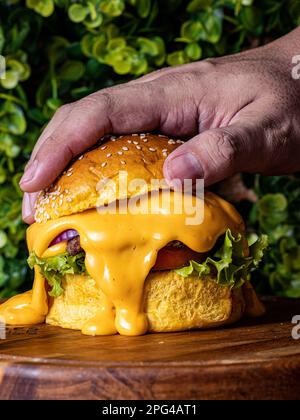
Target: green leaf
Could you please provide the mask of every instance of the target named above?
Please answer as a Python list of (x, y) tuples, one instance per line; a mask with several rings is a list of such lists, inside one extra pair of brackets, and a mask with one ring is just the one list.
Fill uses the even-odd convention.
[(17, 71), (11, 70), (7, 70), (5, 73), (5, 78), (0, 79), (0, 82), (3, 88), (8, 89), (13, 89), (18, 85), (19, 79), (19, 74)]
[(54, 4), (53, 0), (26, 0), (26, 5), (27, 7), (32, 9), (36, 12), (44, 17), (48, 17), (51, 16), (54, 11)]
[(8, 71), (11, 71), (18, 75), (18, 80), (23, 81), (29, 78), (30, 74), (30, 68), (28, 64), (27, 63), (23, 63), (13, 58), (8, 58), (6, 64)]
[(137, 56), (133, 58), (132, 61), (131, 73), (137, 76), (147, 73), (148, 69), (148, 63), (145, 57)]
[(201, 32), (198, 39), (200, 39), (208, 42), (214, 44), (218, 43), (220, 41), (222, 33), (222, 24), (223, 16), (221, 11), (217, 9), (216, 11), (212, 12), (204, 13), (201, 18), (201, 21), (203, 25), (204, 30), (202, 31)]
[(215, 271), (216, 273), (216, 282), (221, 285), (228, 287), (235, 288), (241, 287), (245, 282), (250, 280), (250, 273), (257, 268), (263, 257), (264, 253), (268, 246), (268, 239), (266, 235), (263, 235), (257, 238), (249, 247), (249, 255), (244, 255), (244, 238), (240, 235), (234, 237), (229, 229), (226, 231), (221, 247), (217, 250), (213, 256), (207, 258), (202, 264), (191, 260), (189, 266), (174, 271), (184, 277), (197, 273), (202, 278), (211, 274), (215, 277)]
[(62, 282), (66, 274), (87, 274), (84, 262), (85, 254), (81, 253), (74, 256), (70, 256), (69, 254), (65, 253), (54, 257), (44, 258), (39, 258), (33, 251), (29, 257), (27, 261), (30, 268), (33, 269), (37, 265), (48, 283), (52, 288), (48, 295), (55, 297), (59, 297), (63, 293)]
[(110, 50), (120, 50), (126, 47), (126, 42), (125, 38), (119, 37), (111, 39), (110, 39), (107, 45), (107, 49)]
[(160, 67), (164, 65), (166, 57), (166, 51), (165, 44), (164, 40), (160, 37), (158, 36), (156, 36), (152, 38), (153, 42), (155, 42), (158, 49), (158, 56), (154, 58), (155, 65)]
[(100, 4), (100, 10), (104, 13), (112, 17), (116, 17), (119, 16), (123, 13), (125, 6), (125, 4), (123, 0), (102, 0)]
[(183, 267), (179, 269), (174, 270), (175, 272), (183, 277), (187, 278), (188, 276), (192, 275), (194, 271), (194, 267), (192, 262), (190, 262), (189, 266)]
[(133, 65), (139, 58), (136, 51), (130, 47), (126, 47), (122, 49), (113, 50), (105, 56), (105, 63), (111, 65), (116, 73), (121, 75), (130, 73)]
[(95, 19), (88, 19), (90, 18), (85, 19), (84, 24), (88, 29), (92, 29), (97, 28), (101, 25), (103, 21), (103, 17), (102, 14), (99, 13)]
[(268, 194), (261, 198), (258, 203), (258, 209), (263, 215), (267, 215), (271, 214), (275, 212), (282, 212), (286, 211), (288, 206), (288, 202), (286, 198), (283, 194), (279, 193), (277, 194)]
[(107, 42), (106, 38), (104, 34), (101, 34), (93, 39), (92, 43), (91, 52), (92, 56), (98, 59), (102, 59), (106, 52)]
[(194, 0), (190, 2), (187, 7), (187, 11), (190, 13), (194, 13), (199, 11), (205, 9), (209, 8), (212, 4), (212, 0)]
[(128, 57), (123, 57), (120, 57), (120, 59), (116, 59), (114, 62), (113, 67), (114, 71), (118, 74), (123, 75), (130, 73), (132, 66), (131, 59)]
[(106, 28), (106, 35), (109, 41), (110, 40), (116, 38), (119, 36), (119, 32), (120, 32), (118, 27), (117, 26), (113, 24), (109, 24)]
[(185, 39), (187, 42), (198, 41), (201, 39), (201, 33), (203, 33), (204, 29), (203, 24), (199, 21), (187, 21), (182, 25), (181, 30), (181, 38)]
[(53, 111), (54, 112), (62, 105), (62, 101), (60, 99), (54, 98), (49, 98), (46, 103), (49, 109)]
[(157, 42), (151, 40), (143, 37), (140, 37), (137, 39), (137, 43), (141, 53), (147, 54), (153, 57), (158, 56), (159, 54), (159, 48), (157, 44)]
[(93, 51), (94, 39), (95, 39), (94, 35), (93, 35), (89, 33), (84, 36), (81, 41), (80, 44), (83, 54), (84, 54), (89, 57), (92, 57), (93, 55)]
[(263, 23), (262, 16), (260, 10), (254, 7), (243, 7), (239, 15), (240, 20), (244, 29), (256, 35), (260, 35), (262, 33), (263, 27)]
[(184, 50), (180, 51), (177, 51), (167, 55), (167, 63), (171, 66), (175, 66), (185, 64), (189, 62), (189, 60)]
[(83, 22), (87, 16), (89, 12), (89, 9), (86, 7), (80, 4), (76, 3), (71, 5), (68, 10), (68, 15), (71, 21), (75, 22), (76, 23)]
[(202, 49), (198, 43), (189, 43), (185, 48), (185, 53), (191, 60), (195, 61), (200, 59), (202, 55)]
[(141, 18), (145, 18), (149, 15), (151, 8), (151, 0), (136, 0), (135, 2), (135, 6), (137, 9), (138, 14)]
[(4, 27), (0, 26), (0, 54), (2, 54), (5, 43), (5, 38), (3, 28)]
[(68, 60), (70, 61), (65, 62), (58, 72), (58, 76), (60, 79), (65, 80), (72, 82), (79, 80), (83, 75), (85, 71), (85, 67), (83, 63), (79, 61), (72, 60)]
[(16, 135), (22, 135), (25, 131), (27, 126), (25, 117), (22, 108), (15, 104), (8, 101), (0, 105), (0, 130), (4, 133), (10, 133)]
[(2, 230), (0, 230), (0, 248), (3, 248), (6, 244), (8, 239), (6, 233)]

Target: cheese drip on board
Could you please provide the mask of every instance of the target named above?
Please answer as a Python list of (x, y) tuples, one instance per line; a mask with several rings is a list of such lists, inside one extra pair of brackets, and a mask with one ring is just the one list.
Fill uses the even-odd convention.
[[(49, 244), (62, 232), (69, 229), (76, 229), (80, 236), (80, 243), (86, 254), (85, 263), (87, 271), (105, 295), (106, 299), (96, 316), (88, 321), (81, 331), (85, 334), (98, 335), (108, 335), (118, 333), (125, 335), (140, 335), (146, 333), (148, 328), (147, 319), (142, 307), (144, 283), (151, 269), (155, 264), (158, 251), (173, 241), (179, 241), (196, 252), (205, 253), (211, 250), (220, 236), (229, 228), (235, 234), (244, 232), (244, 225), (240, 216), (232, 206), (212, 193), (205, 193), (203, 223), (196, 225), (186, 224), (187, 213), (175, 214), (172, 210), (178, 197), (176, 192), (168, 193), (169, 200), (157, 200), (154, 209), (147, 195), (140, 198), (141, 206), (151, 204), (151, 213), (143, 214), (100, 213), (95, 209), (49, 221), (45, 223), (35, 223), (27, 229), (27, 240), (29, 251), (34, 251), (38, 257), (51, 256), (66, 252), (66, 242), (49, 248)], [(44, 280), (37, 267), (35, 267), (35, 278), (32, 291), (14, 297), (0, 306), (0, 316), (4, 317), (7, 323), (13, 325), (36, 324), (44, 321), (47, 314), (49, 301)], [(200, 198), (193, 197), (193, 206), (203, 206)], [(162, 191), (161, 196), (166, 193)]]

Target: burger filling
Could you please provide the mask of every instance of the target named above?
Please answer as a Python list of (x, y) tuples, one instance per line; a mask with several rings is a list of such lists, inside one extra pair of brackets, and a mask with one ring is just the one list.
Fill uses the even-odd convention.
[[(215, 246), (210, 252), (205, 254), (197, 253), (178, 241), (171, 242), (165, 247), (158, 252), (156, 263), (152, 269), (153, 271), (166, 270), (173, 270), (178, 274), (185, 278), (195, 274), (203, 278), (211, 274), (219, 284), (225, 286), (233, 288), (241, 287), (245, 282), (250, 280), (250, 272), (257, 267), (263, 256), (264, 252), (268, 245), (267, 237), (263, 234), (260, 238), (256, 236), (250, 239), (249, 244), (249, 253), (245, 254), (244, 240), (240, 234), (235, 238), (229, 229), (224, 236), (220, 238)], [(39, 258), (33, 251), (29, 256), (28, 263), (31, 268), (37, 265), (50, 286), (49, 295), (53, 297), (59, 297), (63, 292), (62, 282), (65, 275), (70, 274), (83, 274), (88, 275), (85, 265), (85, 253), (80, 244), (80, 237), (76, 231), (65, 231), (51, 243), (50, 246), (63, 241), (67, 242), (66, 252), (60, 255), (46, 258)]]

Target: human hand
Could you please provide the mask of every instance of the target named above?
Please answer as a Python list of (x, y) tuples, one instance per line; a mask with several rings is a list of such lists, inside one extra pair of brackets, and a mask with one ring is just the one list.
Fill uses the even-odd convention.
[(38, 140), (20, 184), (25, 193), (23, 204), (23, 219), (29, 223), (33, 222), (33, 206), (37, 192), (52, 183), (72, 158), (96, 143), (99, 138), (108, 133), (118, 134), (157, 130), (170, 136), (192, 138), (177, 149), (165, 160), (164, 172), (167, 182), (176, 187), (177, 180), (204, 178), (206, 187), (238, 172), (260, 173), (269, 175), (291, 173), (300, 170), (299, 154), (300, 150), (300, 81), (292, 79), (292, 57), (297, 54), (297, 43), (299, 46), (300, 28), (270, 45), (239, 54), (161, 70), (129, 83), (97, 92), (74, 103), (62, 106), (56, 113)]

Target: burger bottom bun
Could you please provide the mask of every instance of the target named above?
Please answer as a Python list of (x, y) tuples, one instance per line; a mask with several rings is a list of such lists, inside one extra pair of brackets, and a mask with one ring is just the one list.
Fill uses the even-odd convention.
[[(187, 278), (178, 275), (173, 271), (152, 272), (146, 279), (144, 294), (144, 310), (148, 317), (149, 325), (149, 332), (169, 332), (216, 327), (233, 323), (241, 319), (243, 315), (254, 316), (261, 316), (265, 311), (250, 283), (245, 284), (242, 288), (233, 290), (223, 286), (218, 285), (214, 279), (210, 277), (200, 278), (196, 276), (191, 276)], [(86, 276), (80, 275), (67, 275), (63, 283), (64, 293), (59, 297), (52, 300), (46, 322), (49, 324), (65, 328), (81, 330), (85, 323), (95, 316), (103, 301), (103, 293), (97, 288), (94, 280)]]

